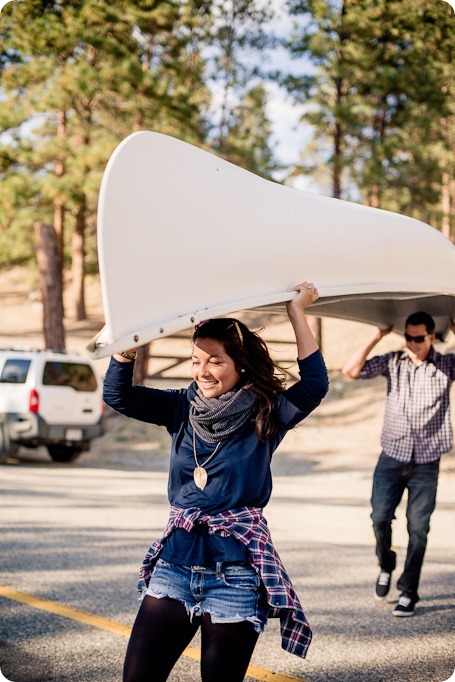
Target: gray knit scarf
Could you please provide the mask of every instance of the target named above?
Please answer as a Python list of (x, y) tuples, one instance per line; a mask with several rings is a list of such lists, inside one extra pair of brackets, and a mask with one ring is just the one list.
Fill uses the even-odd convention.
[(233, 390), (214, 398), (205, 398), (195, 382), (192, 382), (187, 391), (187, 395), (190, 406), (189, 420), (197, 435), (207, 443), (216, 443), (233, 434), (246, 424), (251, 418), (256, 397), (254, 391), (246, 390), (248, 386)]

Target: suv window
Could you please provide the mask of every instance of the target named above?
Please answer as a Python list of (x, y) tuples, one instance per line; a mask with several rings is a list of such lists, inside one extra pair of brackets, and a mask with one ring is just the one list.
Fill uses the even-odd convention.
[(84, 391), (93, 392), (97, 390), (97, 381), (93, 371), (89, 365), (82, 363), (75, 363), (55, 361), (49, 361), (45, 363), (43, 377), (43, 385), (62, 386), (67, 386), (71, 387), (77, 391)]
[(7, 359), (4, 365), (0, 378), (0, 382), (5, 383), (11, 383), (22, 384), (26, 382), (28, 372), (31, 362), (30, 360), (20, 359)]

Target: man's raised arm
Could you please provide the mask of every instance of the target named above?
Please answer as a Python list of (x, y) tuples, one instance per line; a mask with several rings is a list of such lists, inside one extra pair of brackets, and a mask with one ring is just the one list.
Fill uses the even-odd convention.
[(347, 378), (356, 379), (360, 376), (361, 371), (365, 364), (368, 355), (371, 351), (381, 339), (392, 331), (394, 327), (390, 327), (385, 329), (376, 328), (374, 334), (370, 340), (357, 350), (342, 368), (342, 372)]

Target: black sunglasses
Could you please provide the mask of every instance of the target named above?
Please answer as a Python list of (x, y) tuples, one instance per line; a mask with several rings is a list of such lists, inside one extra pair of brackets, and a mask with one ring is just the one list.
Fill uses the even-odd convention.
[(413, 336), (405, 332), (404, 336), (406, 341), (409, 342), (414, 341), (412, 342), (419, 343), (423, 343), (425, 339), (429, 336), (431, 336), (429, 334), (423, 335)]

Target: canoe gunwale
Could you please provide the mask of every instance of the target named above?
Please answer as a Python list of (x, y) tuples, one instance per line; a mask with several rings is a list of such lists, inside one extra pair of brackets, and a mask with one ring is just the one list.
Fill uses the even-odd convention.
[[(285, 312), (283, 304), (295, 297), (296, 292), (282, 292), (268, 295), (193, 311), (166, 321), (159, 325), (147, 325), (123, 334), (117, 339), (107, 325), (93, 338), (87, 348), (90, 354), (95, 358), (102, 358), (112, 354), (143, 345), (157, 339), (166, 337), (193, 327), (202, 321), (212, 317), (220, 317), (244, 311), (266, 312), (282, 314)], [(327, 290), (322, 292), (319, 300), (307, 309), (307, 313), (315, 316), (348, 319), (378, 326), (385, 328), (390, 326), (387, 320), (383, 321), (373, 314), (367, 320), (364, 311), (360, 316), (348, 308), (350, 304), (364, 304), (372, 308), (376, 304), (387, 304), (397, 302), (419, 303), (431, 300), (433, 307), (436, 299), (444, 311), (443, 315), (447, 318), (446, 323), (440, 324), (437, 330), (439, 338), (447, 334), (449, 317), (455, 316), (455, 294), (448, 292), (410, 292), (382, 291), (355, 293), (337, 293)], [(402, 331), (402, 325), (396, 325), (396, 331)], [(343, 312), (342, 306), (347, 305), (348, 312)], [(418, 306), (419, 310), (426, 307)], [(329, 306), (335, 306), (334, 311)]]

